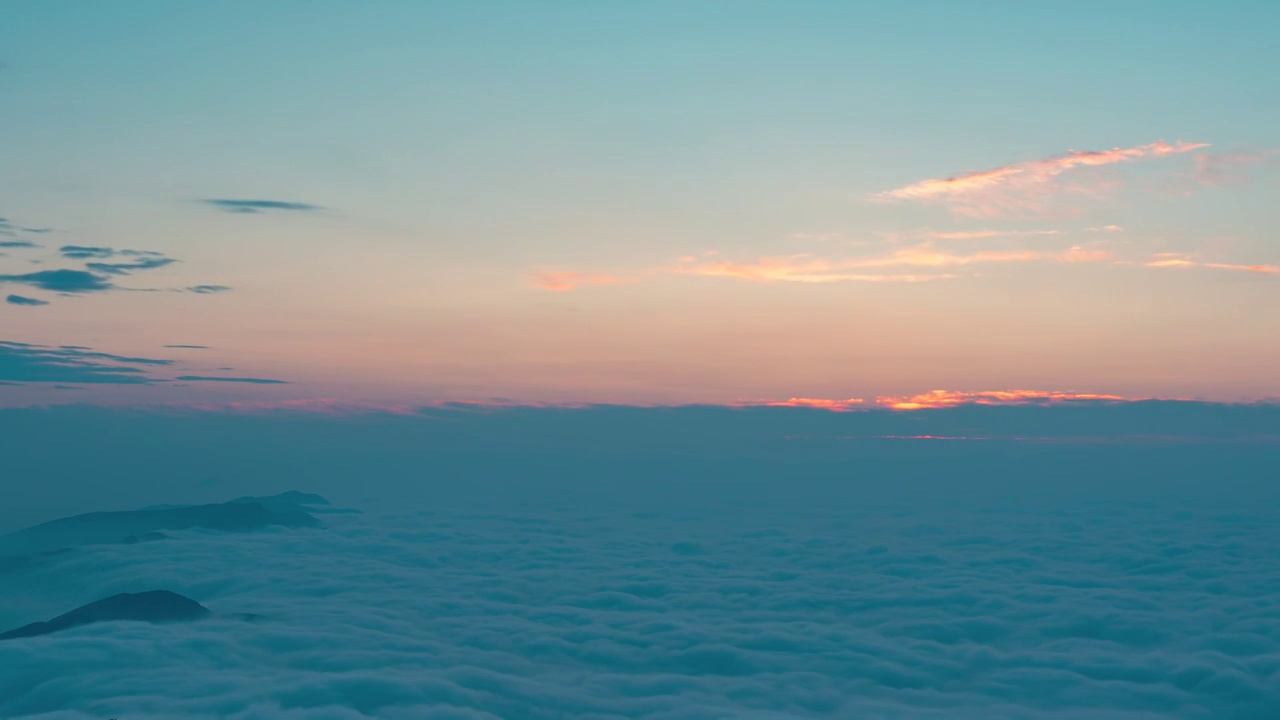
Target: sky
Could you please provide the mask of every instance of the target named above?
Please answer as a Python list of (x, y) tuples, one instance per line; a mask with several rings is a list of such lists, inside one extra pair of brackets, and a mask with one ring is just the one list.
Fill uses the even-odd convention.
[(861, 2), (433, 3), (229, 0), (215, 4), (14, 0), (0, 6), (0, 396), (3, 406), (74, 402), (214, 404), (486, 402), (672, 404), (790, 403), (843, 408), (1081, 398), (1255, 401), (1280, 397), (1280, 250), (1275, 233), (1280, 172), (1280, 90), (1273, 37), (1280, 6), (1269, 2)]

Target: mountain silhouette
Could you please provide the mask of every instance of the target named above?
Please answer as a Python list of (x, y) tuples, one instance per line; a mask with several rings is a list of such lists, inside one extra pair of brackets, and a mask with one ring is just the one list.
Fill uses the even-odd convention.
[(229, 501), (233, 503), (256, 503), (275, 510), (298, 509), (314, 514), (358, 513), (356, 509), (336, 508), (325, 498), (316, 494), (293, 491), (287, 491), (273, 496), (245, 496)]
[(154, 590), (138, 593), (123, 593), (90, 603), (46, 622), (37, 622), (0, 634), (0, 640), (39, 636), (97, 622), (112, 621), (142, 621), (154, 623), (184, 621), (201, 619), (209, 616), (211, 612), (197, 602), (179, 594), (163, 590)]
[(300, 492), (295, 490), (291, 490), (271, 496), (247, 496), (235, 499), (230, 502), (256, 502), (266, 504), (288, 504), (298, 506), (330, 506), (331, 504), (328, 500), (317, 494)]
[(296, 503), (277, 496), (270, 498), (244, 498), (230, 502), (189, 506), (160, 506), (131, 511), (93, 512), (55, 520), (28, 528), (0, 537), (0, 555), (17, 555), (32, 554), (82, 545), (127, 542), (131, 536), (139, 539), (157, 537), (149, 534), (167, 530), (198, 528), (228, 531), (245, 531), (273, 526), (296, 527), (317, 527), (321, 522)]

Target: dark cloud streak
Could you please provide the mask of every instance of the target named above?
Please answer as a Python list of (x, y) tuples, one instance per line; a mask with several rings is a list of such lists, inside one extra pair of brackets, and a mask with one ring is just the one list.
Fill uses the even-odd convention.
[(175, 378), (174, 380), (192, 382), (216, 382), (235, 383), (258, 384), (289, 384), (288, 381), (273, 379), (269, 379), (246, 377), (224, 377), (184, 375)]
[(91, 246), (66, 245), (59, 248), (59, 253), (67, 258), (74, 259), (89, 259), (108, 258), (114, 255), (116, 251), (112, 248)]
[(0, 380), (15, 382), (36, 382), (102, 384), (125, 384), (136, 385), (149, 384), (157, 381), (136, 365), (151, 366), (166, 366), (172, 364), (171, 360), (127, 357), (66, 347), (59, 348), (0, 340)]
[(269, 211), (304, 212), (316, 212), (322, 210), (321, 207), (305, 203), (256, 199), (206, 199), (201, 202), (224, 212), (239, 214), (257, 214)]
[[(260, 385), (277, 385), (290, 384), (286, 380), (250, 377), (223, 377), (192, 375), (182, 375), (175, 378), (154, 374), (176, 366), (176, 360), (119, 355), (96, 351), (83, 346), (49, 346), (10, 341), (0, 341), (0, 382), (17, 383), (59, 383), (151, 385), (178, 382), (238, 383)], [(174, 345), (166, 347), (200, 349), (207, 349), (207, 346), (187, 345)]]
[(52, 292), (74, 293), (72, 294), (99, 292), (116, 289), (115, 285), (105, 278), (86, 271), (63, 269), (32, 272), (34, 273), (0, 275), (0, 284), (9, 283), (23, 284)]
[(144, 257), (133, 262), (123, 263), (103, 263), (95, 262), (87, 263), (86, 267), (90, 270), (106, 274), (119, 275), (126, 275), (135, 271), (155, 269), (170, 265), (178, 261), (171, 258), (163, 257)]

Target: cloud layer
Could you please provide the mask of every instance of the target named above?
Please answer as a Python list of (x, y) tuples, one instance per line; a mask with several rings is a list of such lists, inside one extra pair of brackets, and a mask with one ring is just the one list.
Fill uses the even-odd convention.
[[(0, 714), (53, 718), (466, 718), (702, 720), (706, 718), (955, 718), (1251, 720), (1280, 712), (1280, 657), (1276, 655), (1280, 589), (1272, 515), (1115, 504), (937, 509), (858, 508), (841, 502), (779, 509), (764, 492), (741, 489), (731, 514), (689, 502), (651, 513), (579, 499), (531, 510), (494, 501), (476, 509), (326, 517), (327, 528), (231, 536), (186, 531), (171, 540), (73, 551), (6, 580), (0, 619), (10, 625), (108, 594), (163, 587), (195, 598), (216, 613), (211, 620), (175, 627), (112, 622), (0, 645)], [(237, 620), (239, 612), (264, 616), (258, 623)]]

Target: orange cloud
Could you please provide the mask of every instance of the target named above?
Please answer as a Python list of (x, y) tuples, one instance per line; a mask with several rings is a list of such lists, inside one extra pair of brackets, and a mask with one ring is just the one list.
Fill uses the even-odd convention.
[(761, 283), (787, 282), (806, 283), (857, 282), (922, 282), (953, 277), (939, 274), (888, 274), (848, 272), (859, 267), (876, 267), (849, 261), (830, 261), (805, 255), (796, 255), (787, 257), (766, 257), (744, 262), (724, 261), (713, 261), (701, 263), (685, 262), (671, 269), (671, 273), (712, 277), (725, 277)]
[(860, 261), (868, 267), (902, 265), (938, 267), (963, 266), (986, 263), (1006, 263), (1046, 261), (1064, 263), (1102, 262), (1113, 258), (1109, 252), (1098, 250), (1090, 250), (1076, 245), (1064, 251), (1050, 252), (1028, 250), (1016, 251), (985, 251), (967, 254), (958, 254), (936, 251), (926, 244), (899, 250), (887, 257)]
[(1157, 141), (1146, 145), (1098, 151), (1071, 151), (1058, 157), (1012, 164), (985, 171), (971, 172), (952, 177), (927, 179), (892, 190), (872, 194), (869, 199), (874, 202), (890, 202), (913, 201), (945, 203), (955, 214), (972, 217), (995, 217), (1020, 211), (1041, 210), (1048, 196), (1063, 188), (1055, 185), (1058, 176), (1071, 170), (1083, 167), (1096, 167), (1184, 153), (1207, 147), (1207, 143), (1197, 143)]
[[(940, 251), (926, 243), (897, 250), (888, 255), (830, 260), (807, 254), (763, 257), (745, 261), (724, 260), (693, 256), (681, 257), (674, 266), (644, 270), (640, 275), (671, 274), (729, 278), (759, 283), (824, 283), (847, 282), (915, 283), (956, 278), (955, 274), (939, 271), (978, 264), (1042, 262), (1065, 263), (1094, 263), (1112, 261), (1113, 257), (1110, 252), (1076, 246), (1060, 251), (1019, 250), (1011, 251), (985, 251), (962, 254)], [(612, 285), (632, 281), (610, 274), (584, 274), (572, 272), (548, 272), (534, 275), (534, 286), (549, 291), (569, 291), (588, 286)], [(923, 268), (932, 272), (911, 272)]]
[(1037, 404), (1051, 402), (1074, 401), (1124, 401), (1132, 399), (1115, 395), (1053, 391), (1019, 390), (995, 391), (960, 391), (934, 390), (926, 393), (910, 396), (881, 396), (876, 398), (876, 403), (881, 406), (899, 410), (933, 409), (968, 404), (990, 405), (1013, 404)]
[(623, 278), (605, 273), (586, 274), (566, 271), (550, 272), (536, 273), (532, 280), (534, 287), (545, 291), (558, 292), (571, 291), (586, 286), (600, 286), (621, 284), (629, 281)]
[(1202, 263), (1201, 267), (1216, 269), (1266, 274), (1280, 274), (1280, 266), (1274, 265), (1262, 265), (1258, 264), (1252, 265), (1217, 263)]
[(923, 268), (940, 269), (988, 263), (1048, 262), (1069, 263), (1104, 262), (1112, 259), (1112, 255), (1105, 251), (1075, 247), (1059, 252), (1029, 251), (988, 251), (964, 254), (936, 251), (928, 243), (898, 250), (886, 256), (844, 259), (835, 261), (812, 257), (806, 254), (781, 257), (766, 257), (744, 262), (716, 261), (702, 263), (684, 262), (670, 271), (680, 274), (733, 278), (762, 283), (785, 282), (817, 283), (850, 281), (873, 282), (921, 282), (956, 277), (952, 274), (934, 273), (866, 273), (861, 270), (892, 268)]
[(864, 400), (860, 398), (838, 399), (804, 398), (793, 397), (783, 401), (762, 401), (742, 404), (747, 405), (774, 407), (797, 407), (823, 409), (838, 412), (845, 412), (855, 409), (863, 404)]
[(1150, 268), (1203, 268), (1264, 274), (1280, 274), (1280, 266), (1261, 264), (1240, 264), (1205, 262), (1196, 261), (1190, 254), (1176, 253), (1159, 253), (1143, 265)]
[(921, 394), (905, 396), (878, 396), (870, 406), (861, 398), (844, 399), (804, 398), (795, 397), (780, 401), (754, 401), (738, 403), (739, 406), (774, 407), (798, 407), (822, 409), (839, 412), (876, 408), (899, 410), (935, 409), (965, 405), (998, 405), (1043, 404), (1076, 401), (1094, 401), (1131, 402), (1148, 398), (1129, 398), (1118, 395), (1059, 391), (1024, 390), (955, 391), (946, 390), (934, 390)]

